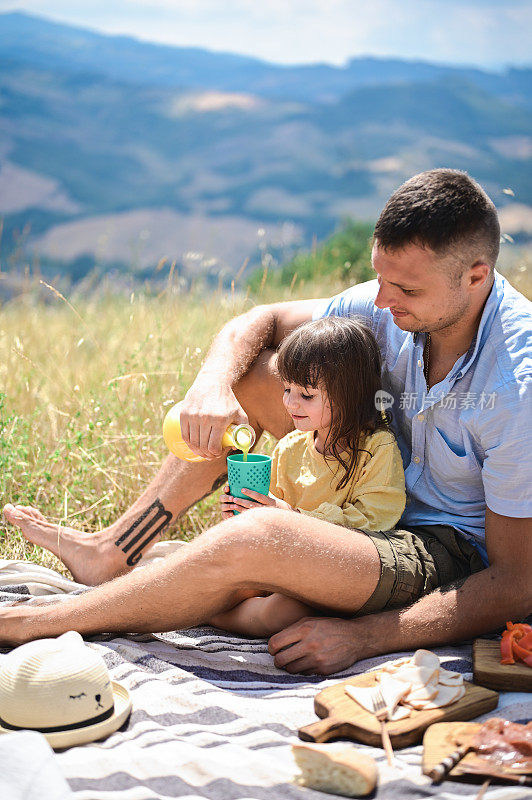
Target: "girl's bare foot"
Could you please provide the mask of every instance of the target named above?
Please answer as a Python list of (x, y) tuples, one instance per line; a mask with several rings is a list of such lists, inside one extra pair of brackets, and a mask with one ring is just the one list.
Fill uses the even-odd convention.
[(29, 506), (14, 506), (8, 503), (3, 510), (5, 519), (18, 528), (26, 539), (49, 550), (61, 560), (70, 571), (77, 582), (87, 585), (96, 585), (104, 582), (127, 570), (123, 556), (107, 533), (101, 532), (89, 534), (67, 527), (48, 522), (41, 512)]

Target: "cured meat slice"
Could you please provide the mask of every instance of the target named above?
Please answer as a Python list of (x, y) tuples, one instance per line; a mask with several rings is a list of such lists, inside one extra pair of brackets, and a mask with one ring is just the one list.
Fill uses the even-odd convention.
[(484, 723), (474, 738), (473, 745), (478, 754), (507, 767), (532, 769), (532, 721), (525, 725), (509, 721), (502, 718), (494, 717)]

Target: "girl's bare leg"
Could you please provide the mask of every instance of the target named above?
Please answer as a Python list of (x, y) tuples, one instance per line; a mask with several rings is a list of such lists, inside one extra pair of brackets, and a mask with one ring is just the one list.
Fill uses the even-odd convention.
[(224, 630), (254, 637), (266, 638), (282, 630), (306, 616), (316, 616), (320, 614), (320, 610), (293, 598), (288, 597), (278, 593), (273, 593), (267, 597), (252, 597), (241, 602), (232, 609), (214, 616), (207, 622)]
[[(89, 533), (48, 522), (38, 510), (30, 507), (9, 505), (4, 506), (4, 518), (19, 529), (28, 540), (49, 550), (61, 559), (78, 582), (90, 585), (96, 585), (128, 572), (142, 559), (143, 555), (160, 537), (161, 532), (201, 498), (211, 493), (222, 484), (226, 477), (226, 458), (192, 464), (169, 455), (159, 472), (139, 499), (110, 527), (99, 532)], [(293, 427), (282, 403), (282, 386), (274, 370), (274, 352), (266, 349), (260, 355), (249, 372), (238, 384), (235, 393), (256, 432), (257, 439), (265, 429), (280, 439)]]

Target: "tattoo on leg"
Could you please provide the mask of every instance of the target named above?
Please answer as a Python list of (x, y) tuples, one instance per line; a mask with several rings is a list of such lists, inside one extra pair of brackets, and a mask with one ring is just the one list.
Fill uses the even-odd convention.
[(214, 482), (212, 486), (211, 492), (213, 492), (220, 488), (225, 482), (226, 481), (228, 476), (227, 473), (223, 473), (225, 474), (220, 475)]
[(194, 505), (207, 497), (212, 493), (221, 487), (226, 481), (228, 476), (227, 473), (225, 473), (216, 478), (210, 490), (206, 492), (192, 504), (182, 511), (179, 516), (181, 517), (190, 508)]
[(228, 475), (225, 473), (216, 478), (211, 488), (203, 495), (197, 499), (192, 503), (188, 506), (181, 509), (174, 519), (176, 521), (183, 517), (190, 508), (194, 505), (207, 497), (212, 493), (221, 487), (227, 480)]
[[(142, 557), (142, 551), (170, 522), (172, 515), (168, 510), (166, 510), (158, 498), (146, 510), (119, 538), (115, 543), (116, 547), (120, 547), (125, 554), (141, 539), (145, 533), (149, 533), (146, 537), (128, 557), (126, 563), (131, 566), (136, 565)], [(129, 538), (140, 525), (140, 528), (130, 540)], [(160, 523), (153, 529), (154, 524), (160, 521)], [(123, 547), (120, 546), (125, 542)]]

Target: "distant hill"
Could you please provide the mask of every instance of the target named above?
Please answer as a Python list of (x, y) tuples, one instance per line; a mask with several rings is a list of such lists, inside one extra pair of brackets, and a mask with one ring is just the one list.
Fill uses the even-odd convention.
[(94, 72), (116, 81), (142, 85), (210, 89), (226, 92), (249, 92), (270, 98), (317, 102), (325, 102), (338, 99), (350, 90), (364, 86), (427, 82), (450, 77), (462, 78), (500, 97), (508, 97), (515, 103), (532, 104), (531, 69), (512, 69), (500, 74), (473, 68), (444, 66), (425, 62), (394, 59), (353, 58), (345, 68), (323, 64), (298, 66), (281, 66), (245, 56), (214, 52), (199, 48), (174, 47), (148, 43), (126, 36), (106, 36), (87, 30), (63, 25), (43, 18), (16, 12), (0, 15), (0, 54), (3, 58), (17, 60), (22, 55), (27, 64), (63, 72)]
[(396, 60), (353, 59), (345, 69), (325, 65), (282, 67), (253, 59), (192, 48), (163, 47), (124, 37), (110, 37), (18, 13), (0, 15), (0, 212), (4, 217), (2, 263), (14, 263), (21, 250), (38, 253), (44, 269), (68, 271), (77, 278), (92, 267), (151, 270), (161, 258), (176, 259), (183, 274), (235, 274), (247, 257), (251, 266), (286, 258), (298, 247), (330, 233), (345, 215), (372, 221), (390, 192), (415, 172), (438, 165), (464, 169), (482, 182), (501, 209), (518, 204), (519, 213), (507, 218), (523, 220), (512, 233), (526, 237), (532, 210), (532, 92), (531, 69), (510, 69), (503, 73)]

